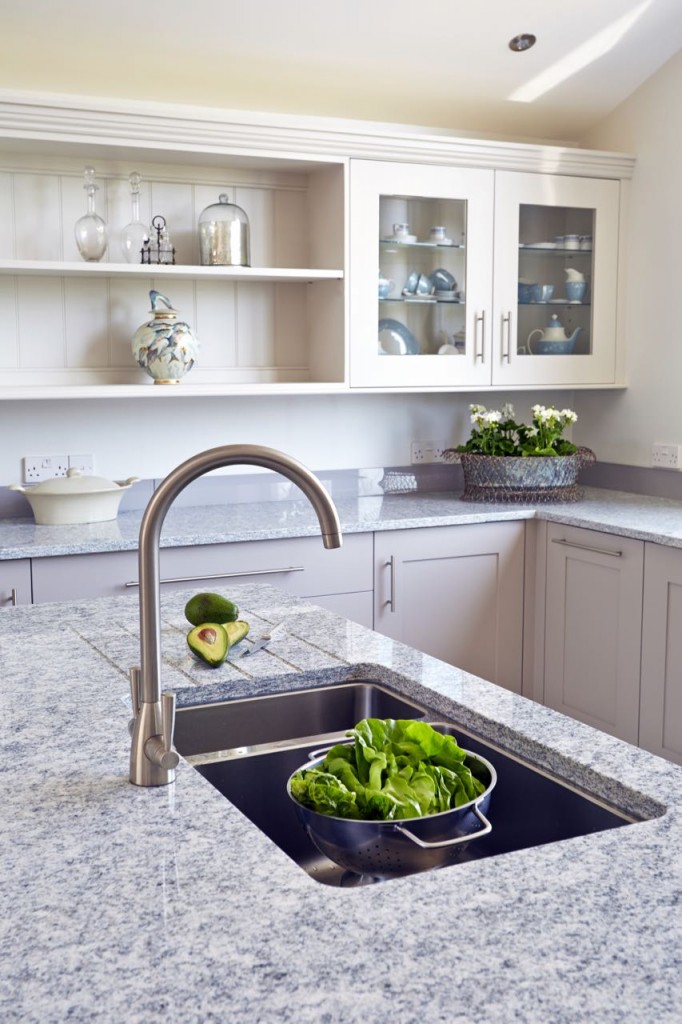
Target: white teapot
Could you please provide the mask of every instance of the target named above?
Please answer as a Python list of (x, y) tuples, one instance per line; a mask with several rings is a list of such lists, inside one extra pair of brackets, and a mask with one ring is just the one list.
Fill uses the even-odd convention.
[[(530, 332), (527, 341), (528, 351), (532, 354), (568, 354), (573, 352), (577, 338), (582, 331), (582, 327), (577, 327), (572, 335), (568, 336), (557, 315), (553, 314), (544, 330), (538, 328)], [(534, 350), (531, 344), (535, 336), (538, 336)]]

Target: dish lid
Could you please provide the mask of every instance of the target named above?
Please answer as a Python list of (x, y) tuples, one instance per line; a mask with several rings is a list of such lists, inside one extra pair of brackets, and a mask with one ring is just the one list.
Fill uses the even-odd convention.
[(39, 483), (31, 488), (31, 493), (62, 495), (115, 491), (123, 487), (129, 487), (140, 478), (132, 477), (127, 480), (115, 482), (99, 476), (85, 475), (80, 469), (70, 468), (65, 477), (58, 477)]

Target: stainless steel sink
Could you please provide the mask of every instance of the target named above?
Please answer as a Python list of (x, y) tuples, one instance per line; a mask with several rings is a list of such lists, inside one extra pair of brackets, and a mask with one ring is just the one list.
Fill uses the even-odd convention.
[[(179, 709), (176, 715), (176, 750), (314, 880), (337, 887), (351, 887), (386, 880), (345, 871), (318, 851), (300, 822), (285, 786), (290, 775), (307, 761), (316, 749), (339, 739), (363, 717), (433, 719), (433, 712), (369, 680), (320, 688)], [(500, 749), (453, 722), (448, 722), (462, 747), (486, 757), (496, 768), (497, 779), (488, 814), (493, 826), (491, 833), (461, 847), (456, 864), (635, 823), (637, 819), (528, 763), (507, 750)]]
[(402, 719), (422, 718), (426, 709), (371, 681), (354, 681), (350, 683), (179, 709), (176, 714), (175, 747), (179, 753), (196, 764), (226, 756), (243, 756), (273, 743), (279, 747), (292, 743), (323, 742), (353, 728), (357, 722), (366, 717)]

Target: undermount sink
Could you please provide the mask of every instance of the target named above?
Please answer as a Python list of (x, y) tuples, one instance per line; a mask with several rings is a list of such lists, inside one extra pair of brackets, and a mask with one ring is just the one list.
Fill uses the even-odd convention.
[[(301, 824), (285, 786), (290, 775), (309, 760), (317, 749), (329, 746), (365, 717), (428, 719), (436, 725), (432, 711), (367, 679), (324, 687), (182, 708), (176, 714), (175, 745), (178, 752), (314, 880), (337, 887), (352, 887), (386, 880), (344, 870), (320, 853)], [(496, 769), (497, 779), (488, 814), (493, 826), (491, 832), (461, 846), (453, 863), (457, 864), (635, 823), (638, 819), (552, 776), (441, 716), (441, 723), (452, 730), (461, 746), (488, 759)]]

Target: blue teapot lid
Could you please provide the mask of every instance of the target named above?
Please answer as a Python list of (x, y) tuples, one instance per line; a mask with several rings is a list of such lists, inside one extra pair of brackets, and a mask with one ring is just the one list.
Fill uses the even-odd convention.
[(559, 328), (564, 329), (563, 325), (556, 314), (552, 314), (547, 324), (546, 325), (546, 329)]

